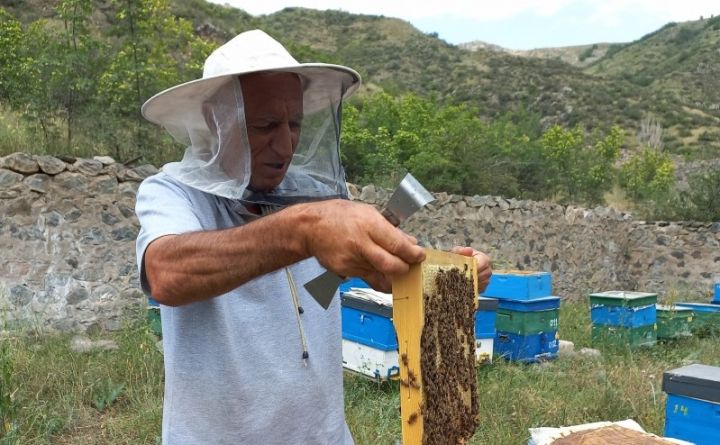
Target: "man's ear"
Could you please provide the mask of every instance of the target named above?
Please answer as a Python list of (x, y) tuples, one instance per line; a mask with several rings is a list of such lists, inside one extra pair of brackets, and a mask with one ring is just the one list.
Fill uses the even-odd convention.
[(210, 132), (210, 134), (215, 135), (218, 127), (215, 115), (215, 111), (211, 104), (207, 102), (202, 102), (202, 114), (206, 124)]

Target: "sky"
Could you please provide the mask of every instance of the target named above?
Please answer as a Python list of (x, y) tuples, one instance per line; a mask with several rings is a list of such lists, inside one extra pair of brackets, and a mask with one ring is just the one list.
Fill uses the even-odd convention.
[(679, 22), (720, 14), (720, 1), (716, 0), (416, 0), (408, 1), (370, 0), (209, 0), (215, 3), (231, 5), (254, 15), (269, 14), (290, 6), (320, 9), (331, 9), (360, 14), (382, 15), (406, 20), (425, 33), (437, 32), (440, 38), (450, 43), (455, 44), (478, 40), (512, 49), (526, 49), (580, 45), (594, 43), (614, 43), (634, 41), (672, 21)]

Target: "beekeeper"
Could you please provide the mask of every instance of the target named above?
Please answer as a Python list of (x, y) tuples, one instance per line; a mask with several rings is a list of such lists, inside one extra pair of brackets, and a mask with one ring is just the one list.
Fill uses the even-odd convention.
[[(212, 53), (206, 60), (202, 78), (170, 88), (149, 99), (142, 107), (143, 117), (162, 126), (187, 148), (181, 161), (166, 164), (159, 173), (144, 180), (138, 191), (136, 209), (141, 228), (137, 241), (137, 256), (143, 290), (161, 304), (165, 375), (162, 443), (167, 445), (204, 444), (353, 444), (343, 411), (340, 303), (336, 297), (326, 311), (301, 286), (328, 269), (341, 276), (360, 276), (379, 290), (389, 291), (390, 277), (408, 271), (409, 265), (424, 260), (424, 252), (415, 239), (387, 222), (374, 207), (349, 200), (339, 153), (341, 104), (361, 85), (359, 73), (347, 67), (320, 63), (298, 63), (278, 42), (260, 30), (241, 33)], [(477, 257), (481, 283), (490, 276), (489, 258), (466, 247), (457, 251)]]

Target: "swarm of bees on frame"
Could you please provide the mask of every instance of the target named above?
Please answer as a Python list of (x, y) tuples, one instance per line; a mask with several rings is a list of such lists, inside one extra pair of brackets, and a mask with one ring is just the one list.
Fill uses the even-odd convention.
[[(479, 422), (477, 387), (475, 368), (475, 293), (472, 279), (456, 267), (445, 271), (440, 270), (434, 280), (434, 294), (424, 293), (424, 326), (421, 336), (421, 371), (423, 394), (423, 403), (421, 410), (423, 417), (423, 445), (433, 445), (462, 444), (471, 438)], [(408, 385), (417, 384), (415, 375), (408, 373)], [(412, 414), (408, 421), (414, 421)]]

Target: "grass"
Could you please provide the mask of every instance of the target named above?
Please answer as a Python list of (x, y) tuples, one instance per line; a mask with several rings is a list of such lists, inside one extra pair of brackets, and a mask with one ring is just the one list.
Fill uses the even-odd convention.
[[(143, 323), (128, 326), (118, 333), (109, 334), (119, 345), (119, 350), (77, 355), (69, 349), (70, 335), (44, 336), (20, 334), (1, 337), (4, 347), (0, 349), (0, 369), (12, 369), (11, 373), (0, 374), (0, 414), (14, 411), (15, 432), (0, 438), (1, 445), (29, 444), (157, 444), (160, 436), (162, 392), (162, 359), (148, 326)], [(662, 436), (666, 395), (660, 390), (663, 371), (695, 362), (720, 366), (720, 345), (715, 338), (693, 338), (637, 350), (618, 348), (603, 349), (603, 357), (567, 356), (537, 365), (523, 365), (496, 359), (494, 363), (477, 368), (481, 422), (471, 444), (515, 445), (528, 443), (528, 427), (559, 426), (606, 420), (634, 419), (648, 431)], [(399, 387), (397, 382), (378, 383), (356, 375), (345, 374), (345, 398), (348, 423), (358, 445), (395, 445), (401, 434), (399, 419)], [(586, 303), (563, 303), (560, 313), (560, 334), (562, 339), (574, 341), (576, 350), (591, 346), (589, 312)], [(5, 393), (13, 393), (12, 400), (1, 398)]]

